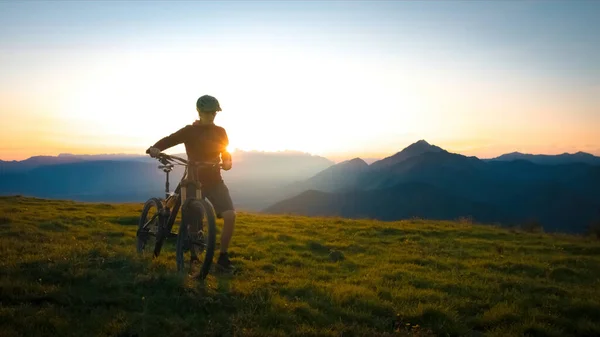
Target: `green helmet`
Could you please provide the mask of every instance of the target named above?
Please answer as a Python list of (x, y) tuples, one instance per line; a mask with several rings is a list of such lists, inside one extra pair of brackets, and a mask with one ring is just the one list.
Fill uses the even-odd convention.
[(197, 105), (196, 103), (197, 109), (201, 112), (209, 112), (222, 111), (220, 107), (220, 105), (218, 101), (215, 97), (208, 95), (202, 95), (197, 101)]

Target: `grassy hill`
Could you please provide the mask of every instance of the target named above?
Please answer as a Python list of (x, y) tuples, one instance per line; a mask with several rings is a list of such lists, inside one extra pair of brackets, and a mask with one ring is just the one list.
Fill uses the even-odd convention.
[(234, 263), (241, 269), (237, 275), (211, 274), (203, 283), (176, 273), (173, 244), (167, 245), (162, 256), (154, 261), (136, 255), (135, 234), (141, 204), (98, 204), (4, 196), (0, 201), (0, 336), (266, 336), (574, 336), (600, 335), (600, 241), (591, 238), (523, 232), (468, 223), (416, 220), (396, 222), (240, 214), (231, 250)]

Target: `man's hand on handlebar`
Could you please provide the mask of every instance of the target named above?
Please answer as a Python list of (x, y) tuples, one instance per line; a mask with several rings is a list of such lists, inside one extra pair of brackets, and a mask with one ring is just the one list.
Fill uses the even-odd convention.
[(155, 158), (161, 153), (161, 150), (157, 148), (153, 147), (151, 147), (147, 149), (146, 152), (148, 154), (152, 157)]
[[(162, 153), (160, 149), (154, 147), (150, 147), (145, 152), (153, 158), (160, 158), (160, 161), (163, 162), (163, 160), (170, 161), (174, 160), (180, 164), (187, 165), (188, 161), (182, 158), (177, 157), (169, 155)], [(225, 170), (229, 170), (232, 168), (232, 164), (231, 160), (224, 160), (221, 164), (212, 162), (196, 162), (190, 163), (190, 165), (210, 167), (219, 167)], [(166, 165), (166, 162), (163, 163)]]

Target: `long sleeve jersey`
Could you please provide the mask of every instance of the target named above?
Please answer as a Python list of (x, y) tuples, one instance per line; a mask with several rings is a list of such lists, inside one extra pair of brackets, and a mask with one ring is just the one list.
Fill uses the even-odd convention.
[[(184, 144), (189, 161), (206, 163), (207, 162), (218, 163), (223, 157), (223, 160), (231, 160), (230, 154), (225, 150), (229, 143), (227, 134), (224, 128), (211, 124), (196, 124), (186, 126), (174, 133), (162, 139), (152, 146), (162, 151), (182, 143)], [(205, 169), (198, 171), (198, 178), (203, 185), (213, 184), (222, 181), (220, 169)]]

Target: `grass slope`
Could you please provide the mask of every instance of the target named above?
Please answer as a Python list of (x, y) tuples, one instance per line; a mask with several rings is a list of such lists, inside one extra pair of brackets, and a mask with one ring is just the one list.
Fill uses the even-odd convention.
[(236, 276), (211, 274), (204, 283), (176, 273), (173, 245), (167, 245), (162, 256), (154, 262), (135, 253), (135, 231), (141, 204), (97, 204), (15, 197), (2, 197), (0, 205), (0, 336), (196, 336), (201, 335), (234, 336), (395, 336), (588, 336), (600, 334), (600, 245), (597, 240), (578, 237), (516, 232), (493, 227), (454, 222), (408, 221), (396, 222), (240, 214), (231, 250), (234, 263), (241, 269)]

